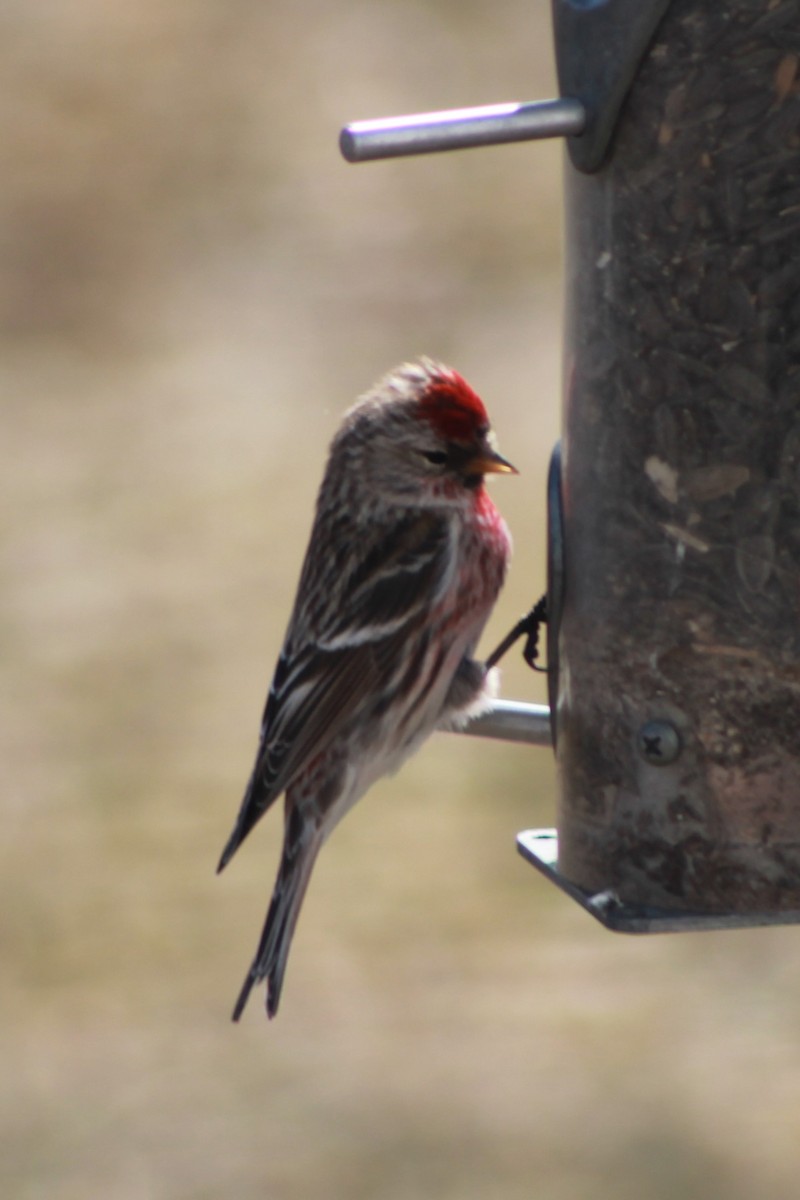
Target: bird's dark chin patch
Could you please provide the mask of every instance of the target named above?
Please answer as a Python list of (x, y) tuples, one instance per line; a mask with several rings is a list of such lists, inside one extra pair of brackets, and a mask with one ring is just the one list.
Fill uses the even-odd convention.
[(463, 477), (463, 485), (470, 490), (475, 490), (480, 487), (483, 479), (482, 474), (468, 474)]

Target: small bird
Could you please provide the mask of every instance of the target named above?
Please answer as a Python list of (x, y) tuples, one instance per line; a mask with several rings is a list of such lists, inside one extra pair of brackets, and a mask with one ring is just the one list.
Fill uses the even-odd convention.
[(459, 727), (488, 706), (496, 690), (496, 673), (473, 658), (475, 647), (503, 583), (511, 551), (510, 532), (483, 485), (486, 473), (518, 473), (498, 452), (482, 400), (455, 370), (424, 357), (393, 370), (349, 409), (332, 441), (294, 606), (265, 707), (255, 763), (234, 828), (217, 867), (220, 872), (261, 816), (285, 791), (285, 830), (281, 861), (262, 936), (232, 1015), (237, 1022), (255, 983), (267, 979), (267, 1016), (277, 1013), (291, 940), (317, 854), (337, 823), (378, 778), (396, 771), (435, 729)]

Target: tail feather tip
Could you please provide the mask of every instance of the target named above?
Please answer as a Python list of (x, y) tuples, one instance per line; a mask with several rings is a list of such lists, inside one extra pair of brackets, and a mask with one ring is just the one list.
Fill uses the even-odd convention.
[(216, 874), (221, 873), (233, 856), (241, 841), (241, 837), (237, 837), (237, 831), (234, 831), (225, 846), (220, 857), (216, 870)]
[(251, 969), (246, 978), (240, 992), (233, 1010), (231, 1021), (237, 1024), (246, 1006), (251, 991), (254, 985), (258, 980), (252, 969)]

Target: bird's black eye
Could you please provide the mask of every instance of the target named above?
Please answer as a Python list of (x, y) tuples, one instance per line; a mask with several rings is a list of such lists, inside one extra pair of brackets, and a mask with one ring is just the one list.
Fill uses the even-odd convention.
[(424, 456), (428, 462), (434, 465), (443, 465), (448, 461), (448, 457), (446, 453), (442, 451), (430, 451), (424, 452)]

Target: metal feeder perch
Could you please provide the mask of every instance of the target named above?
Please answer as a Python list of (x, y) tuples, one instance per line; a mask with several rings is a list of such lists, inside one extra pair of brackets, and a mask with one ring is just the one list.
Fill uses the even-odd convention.
[(719, 0), (552, 0), (561, 99), (357, 123), (342, 131), (342, 152), (352, 161), (554, 136), (566, 136), (567, 288), (562, 439), (549, 480), (548, 651), (550, 710), (505, 702), (469, 727), (468, 733), (555, 745), (559, 772), (558, 830), (527, 830), (517, 838), (521, 854), (610, 929), (629, 932), (723, 928), (800, 922), (800, 34), (796, 0)]

